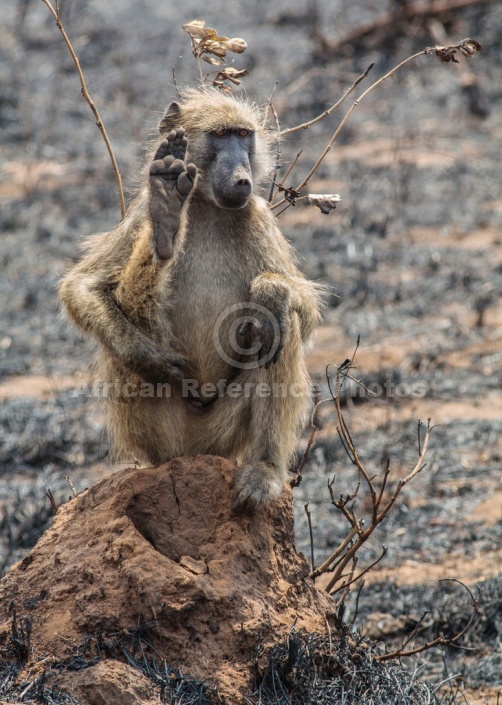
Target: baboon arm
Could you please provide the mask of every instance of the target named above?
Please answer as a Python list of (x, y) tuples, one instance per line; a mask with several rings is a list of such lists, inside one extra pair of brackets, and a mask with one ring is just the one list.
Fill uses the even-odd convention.
[(299, 317), (302, 342), (308, 343), (316, 326), (321, 322), (321, 306), (320, 299), (322, 292), (322, 287), (306, 279), (300, 274), (286, 274), (274, 272), (267, 272), (259, 275), (254, 279), (251, 285), (251, 299), (258, 302), (270, 310), (272, 314), (276, 314), (285, 306), (289, 306), (289, 310), (295, 311)]
[[(60, 286), (60, 296), (72, 321), (85, 332), (94, 336), (117, 361), (147, 381), (155, 383), (168, 381), (172, 377), (181, 380), (184, 363), (176, 354), (155, 343), (131, 318), (129, 312), (122, 304), (128, 299), (128, 288), (124, 287), (118, 272), (121, 264), (120, 260), (129, 256), (129, 268), (137, 263), (135, 254), (138, 249), (143, 250), (140, 236), (136, 242), (133, 252), (123, 251), (116, 257), (105, 257), (98, 263), (96, 250), (87, 257), (64, 278)], [(131, 282), (139, 281), (131, 276)]]
[(109, 283), (98, 275), (81, 274), (78, 273), (67, 275), (60, 288), (60, 294), (69, 316), (75, 324), (85, 332), (92, 335), (120, 362), (133, 371), (139, 371), (142, 361), (154, 355), (156, 346), (152, 343), (144, 333), (133, 326), (118, 306), (114, 298), (112, 288)]

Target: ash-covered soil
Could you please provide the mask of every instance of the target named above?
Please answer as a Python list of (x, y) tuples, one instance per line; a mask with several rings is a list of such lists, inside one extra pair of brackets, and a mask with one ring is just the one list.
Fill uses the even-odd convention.
[[(434, 56), (421, 57), (370, 94), (356, 110), (311, 184), (311, 193), (340, 193), (343, 200), (329, 217), (300, 204), (279, 216), (282, 227), (297, 249), (303, 271), (331, 286), (324, 321), (309, 359), (313, 377), (326, 395), (325, 366), (349, 358), (360, 335), (356, 375), (377, 394), (372, 399), (352, 385), (343, 408), (357, 448), (372, 474), (381, 473), (389, 457), (394, 481), (409, 471), (417, 459), (417, 419), (435, 422), (426, 467), (405, 490), (400, 501), (360, 555), (361, 568), (377, 558), (384, 543), (388, 555), (369, 576), (356, 604), (355, 595), (347, 600), (345, 619), (391, 648), (405, 640), (425, 610), (432, 610), (413, 640), (416, 646), (441, 631), (455, 630), (469, 612), (469, 599), (458, 584), (436, 582), (446, 576), (480, 588), (480, 616), (458, 650), (425, 652), (405, 664), (451, 689), (465, 685), (468, 702), (495, 703), (501, 679), (502, 433), (502, 7), (497, 3), (479, 5), (398, 26), (327, 57), (308, 33), (317, 26), (330, 41), (389, 9), (386, 3), (296, 2), (213, 3), (205, 10), (197, 3), (73, 2), (62, 3), (62, 15), (115, 150), (129, 199), (134, 191), (145, 145), (174, 94), (172, 66), (180, 85), (196, 80), (197, 68), (181, 23), (200, 16), (227, 36), (244, 36), (250, 48), (234, 62), (251, 70), (244, 82), (246, 94), (264, 104), (279, 80), (275, 101), (283, 128), (298, 124), (327, 109), (371, 62), (373, 81), (409, 55), (434, 43), (439, 21), (453, 42), (470, 35), (483, 43), (483, 54), (457, 65), (438, 63)], [(3, 22), (0, 31), (0, 372), (1, 570), (21, 558), (51, 521), (49, 489), (58, 504), (73, 493), (66, 475), (77, 492), (111, 471), (101, 416), (84, 392), (88, 379), (93, 346), (60, 317), (55, 285), (78, 255), (83, 236), (113, 228), (120, 215), (111, 165), (62, 39), (44, 3), (0, 1)], [(347, 533), (343, 518), (331, 505), (326, 483), (335, 476), (336, 495), (352, 491), (357, 478), (336, 434), (334, 409), (326, 404), (320, 415), (321, 427), (305, 467), (303, 484), (295, 491), (298, 547), (310, 556), (310, 542), (304, 504), (309, 501), (317, 566)], [(344, 113), (343, 109), (282, 144), (280, 160), (285, 169), (297, 152), (303, 150), (294, 174), (295, 186), (315, 162)], [(356, 508), (362, 518), (367, 508), (363, 496)], [(299, 443), (300, 456), (307, 442), (308, 431)]]

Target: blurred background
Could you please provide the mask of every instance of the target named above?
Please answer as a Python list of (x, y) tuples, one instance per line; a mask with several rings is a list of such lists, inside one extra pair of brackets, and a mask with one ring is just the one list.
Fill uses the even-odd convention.
[[(389, 457), (394, 479), (409, 471), (417, 458), (417, 420), (431, 418), (442, 425), (433, 433), (426, 466), (360, 558), (371, 563), (387, 545), (388, 555), (367, 580), (357, 606), (348, 603), (348, 617), (371, 636), (393, 643), (422, 611), (433, 611), (417, 636), (425, 640), (439, 630), (458, 628), (468, 611), (461, 591), (437, 587), (436, 579), (451, 576), (481, 586), (487, 607), (466, 643), (478, 651), (421, 656), (425, 676), (440, 679), (459, 672), (466, 685), (494, 696), (502, 670), (501, 581), (502, 487), (500, 476), (502, 449), (502, 103), (502, 4), (484, 0), (385, 1), (381, 0), (244, 1), (203, 3), (117, 0), (113, 3), (61, 0), (61, 16), (111, 140), (129, 201), (133, 197), (146, 148), (168, 103), (174, 98), (173, 67), (178, 85), (196, 84), (198, 68), (182, 23), (201, 17), (223, 35), (243, 37), (249, 46), (232, 64), (250, 72), (236, 92), (264, 104), (272, 93), (282, 129), (297, 125), (328, 109), (373, 61), (374, 68), (354, 96), (405, 58), (427, 46), (473, 37), (484, 45), (482, 54), (443, 65), (433, 56), (421, 56), (371, 93), (357, 108), (309, 186), (310, 193), (339, 193), (343, 200), (329, 216), (301, 203), (280, 215), (280, 225), (297, 250), (301, 268), (310, 277), (330, 285), (325, 317), (309, 360), (312, 376), (326, 394), (325, 367), (350, 357), (360, 335), (356, 375), (376, 393), (373, 399), (353, 385), (344, 392), (344, 410), (359, 452), (373, 474), (381, 471)], [(38, 0), (0, 0), (0, 473), (0, 567), (3, 572), (30, 548), (53, 516), (47, 490), (61, 503), (72, 493), (66, 475), (78, 491), (118, 469), (107, 461), (107, 444), (99, 411), (81, 390), (89, 383), (93, 344), (69, 326), (61, 315), (55, 287), (62, 274), (78, 259), (83, 237), (113, 228), (120, 216), (116, 185), (105, 145), (81, 92), (75, 66), (47, 7)], [(327, 403), (320, 416), (320, 428), (296, 495), (298, 547), (311, 555), (304, 503), (310, 502), (316, 562), (320, 563), (346, 534), (346, 527), (331, 505), (326, 482), (335, 476), (335, 495), (353, 490), (356, 478), (336, 434), (334, 409)], [(303, 150), (289, 185), (297, 185), (317, 160), (353, 98), (326, 119), (282, 142), (279, 161), (283, 174), (299, 150)], [(301, 457), (309, 433), (298, 444)], [(369, 509), (361, 498), (360, 517)]]

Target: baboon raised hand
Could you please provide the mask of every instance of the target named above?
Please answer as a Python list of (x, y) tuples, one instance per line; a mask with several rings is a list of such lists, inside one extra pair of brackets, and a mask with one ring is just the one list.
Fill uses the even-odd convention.
[(180, 226), (181, 209), (194, 184), (196, 173), (196, 165), (190, 164), (185, 168), (184, 160), (187, 148), (187, 141), (184, 128), (169, 132), (167, 139), (163, 140), (157, 150), (149, 170), (150, 177), (151, 199), (149, 208), (154, 230), (153, 238), (156, 251), (160, 259), (166, 260), (173, 256), (173, 239)]
[(107, 423), (116, 454), (154, 466), (180, 455), (213, 454), (230, 458), (239, 465), (235, 480), (234, 511), (251, 512), (280, 493), (295, 449), (297, 434), (309, 406), (310, 384), (303, 356), (304, 350), (319, 319), (319, 287), (305, 279), (298, 269), (292, 251), (258, 189), (269, 163), (268, 149), (270, 137), (258, 108), (244, 101), (208, 89), (186, 91), (180, 103), (172, 103), (160, 124), (162, 139), (152, 151), (142, 187), (123, 221), (112, 232), (89, 239), (85, 257), (62, 281), (59, 292), (71, 319), (100, 343), (95, 369), (107, 408)]

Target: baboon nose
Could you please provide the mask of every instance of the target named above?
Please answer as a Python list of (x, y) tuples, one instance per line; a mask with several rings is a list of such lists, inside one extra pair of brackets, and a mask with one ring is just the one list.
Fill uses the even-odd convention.
[(242, 178), (238, 179), (235, 185), (236, 189), (242, 196), (246, 196), (250, 195), (252, 188), (252, 184), (249, 178)]

